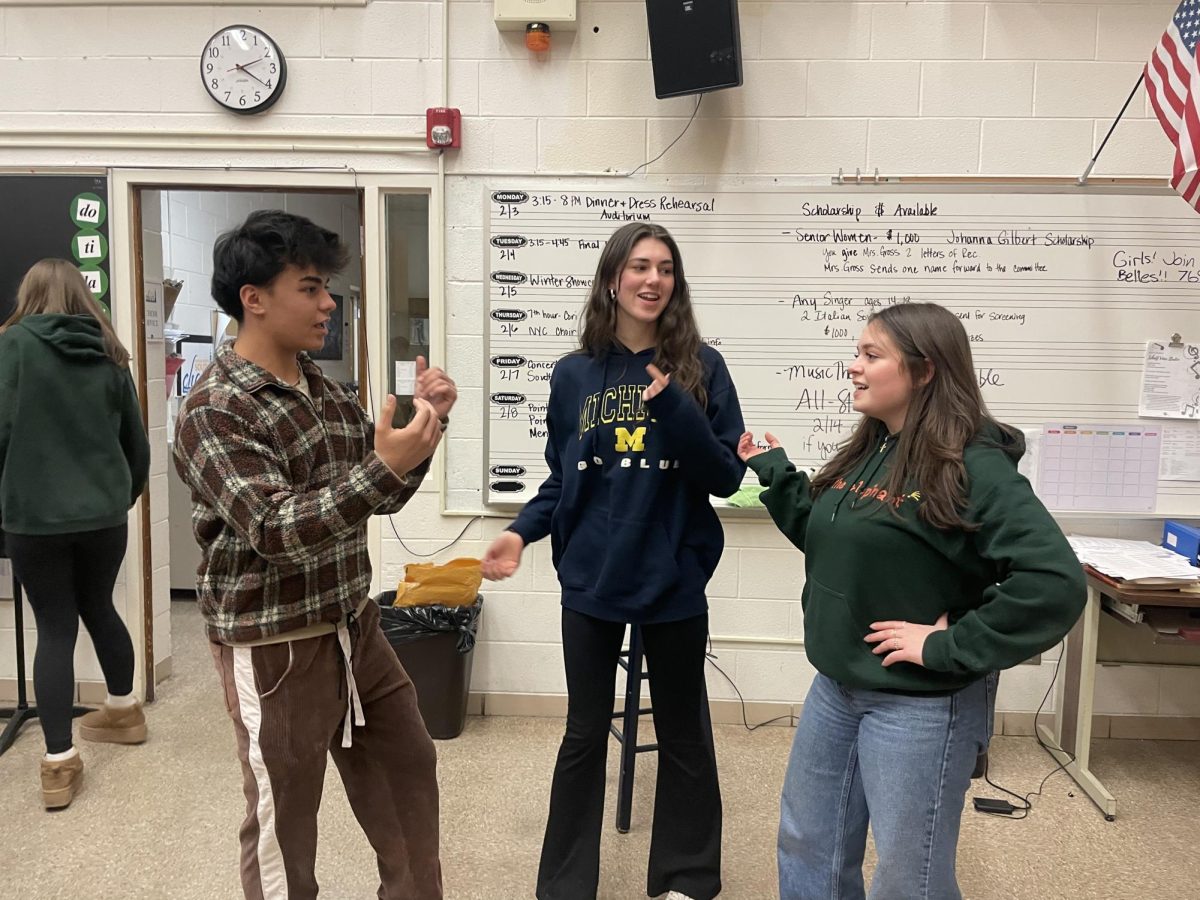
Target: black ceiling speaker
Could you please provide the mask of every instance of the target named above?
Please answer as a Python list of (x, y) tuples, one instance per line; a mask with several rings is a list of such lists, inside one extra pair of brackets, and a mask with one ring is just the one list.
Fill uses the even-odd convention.
[(710, 91), (742, 85), (742, 74), (738, 10), (736, 0), (646, 0), (649, 33), (656, 98), (664, 98)]

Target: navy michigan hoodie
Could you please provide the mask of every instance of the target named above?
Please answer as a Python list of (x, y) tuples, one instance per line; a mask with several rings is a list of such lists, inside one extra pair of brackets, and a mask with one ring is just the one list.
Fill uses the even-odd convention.
[(546, 454), (550, 475), (510, 527), (527, 545), (549, 534), (564, 607), (604, 620), (640, 623), (676, 621), (702, 614), (707, 610), (706, 588), (724, 549), (723, 531), (709, 496), (730, 496), (740, 487), (746, 469), (735, 450), (745, 427), (736, 392), (722, 356), (708, 345), (700, 350), (708, 401), (705, 408), (675, 382), (646, 404), (641, 395), (651, 380), (645, 367), (654, 360), (654, 347), (635, 354), (618, 344), (604, 357), (575, 353), (558, 360), (551, 377)]

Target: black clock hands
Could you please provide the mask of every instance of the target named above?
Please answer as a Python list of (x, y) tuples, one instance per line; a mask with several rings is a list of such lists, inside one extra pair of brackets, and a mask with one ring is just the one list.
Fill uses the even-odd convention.
[(226, 71), (239, 71), (249, 76), (264, 86), (268, 86), (266, 82), (250, 71), (248, 67), (260, 61), (266, 57), (260, 57), (260, 58), (244, 65), (242, 64), (235, 64), (235, 68)]

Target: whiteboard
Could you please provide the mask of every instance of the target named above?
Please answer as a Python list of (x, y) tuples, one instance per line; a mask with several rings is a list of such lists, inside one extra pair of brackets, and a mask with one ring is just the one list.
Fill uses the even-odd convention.
[[(1136, 422), (1145, 341), (1181, 333), (1185, 339), (1200, 337), (1200, 219), (1175, 193), (1067, 186), (1007, 189), (990, 186), (835, 187), (686, 191), (539, 188), (535, 183), (494, 185), (485, 193), (486, 355), (485, 503), (504, 506), (530, 500), (547, 473), (544, 455), (549, 377), (555, 360), (577, 347), (578, 321), (603, 243), (621, 223), (644, 219), (666, 226), (677, 240), (703, 336), (724, 355), (737, 387), (747, 425), (758, 436), (771, 429), (799, 466), (820, 467), (860, 418), (851, 408), (847, 369), (859, 331), (872, 311), (893, 303), (934, 301), (958, 314), (970, 336), (979, 382), (993, 416), (1014, 426), (1036, 428), (1047, 422)], [(1160, 482), (1156, 510), (1167, 515), (1200, 515), (1200, 482)]]

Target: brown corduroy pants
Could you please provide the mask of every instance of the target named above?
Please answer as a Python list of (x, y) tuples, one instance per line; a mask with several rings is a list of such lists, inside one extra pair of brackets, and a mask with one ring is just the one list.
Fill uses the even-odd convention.
[(248, 812), (240, 830), (242, 884), (247, 900), (309, 900), (319, 893), (314, 871), (317, 840), (317, 820), (328, 753), (333, 755), (355, 816), (376, 852), (380, 879), (379, 900), (439, 900), (442, 896), (435, 750), (419, 712), (415, 689), (380, 629), (380, 613), (372, 602), (349, 628), (352, 670), (366, 724), (352, 728), (352, 747), (343, 747), (343, 725), (350, 695), (343, 649), (337, 633), (251, 648), (211, 644), (237, 740)]

